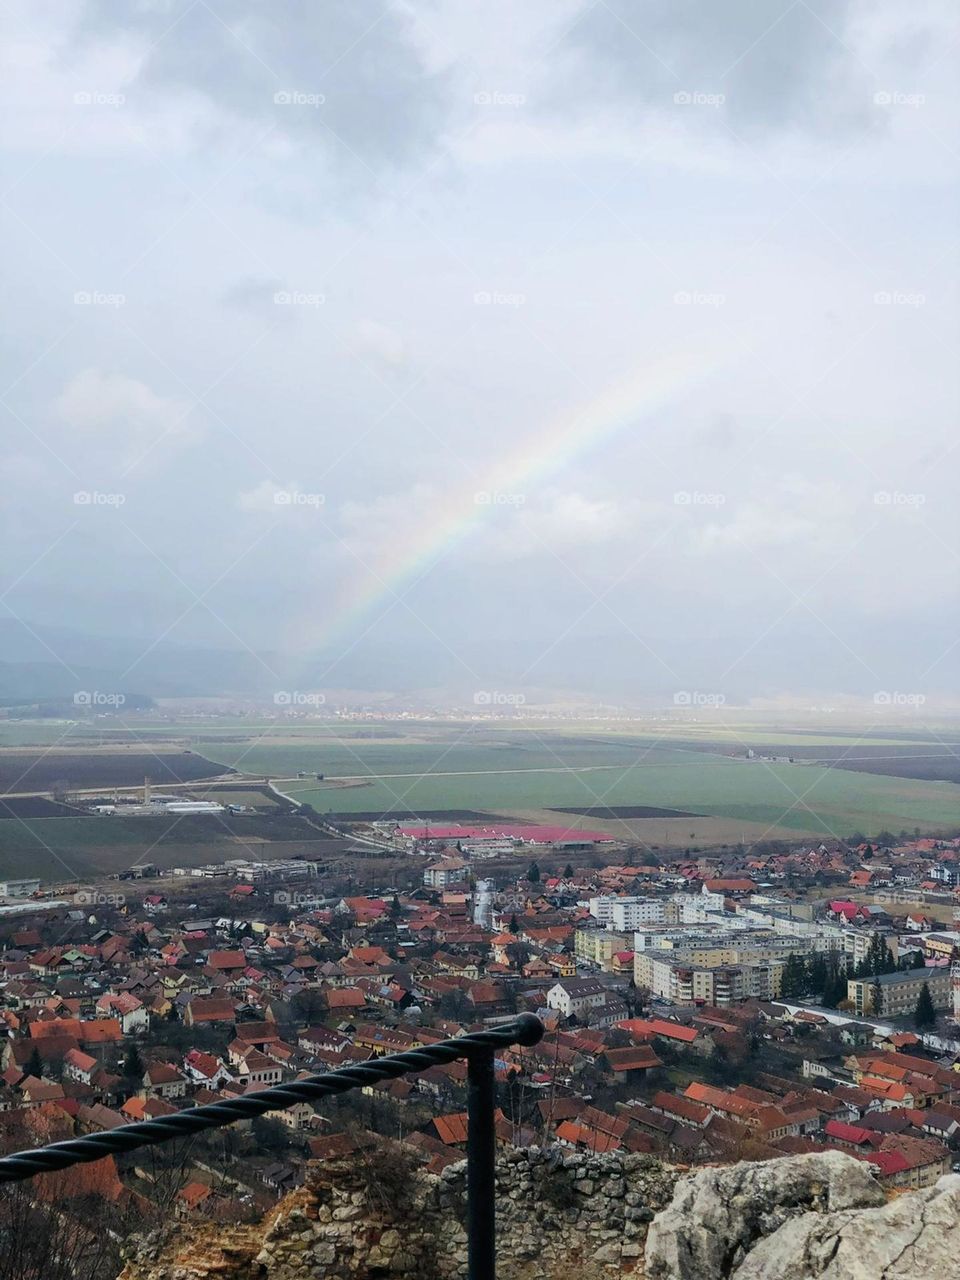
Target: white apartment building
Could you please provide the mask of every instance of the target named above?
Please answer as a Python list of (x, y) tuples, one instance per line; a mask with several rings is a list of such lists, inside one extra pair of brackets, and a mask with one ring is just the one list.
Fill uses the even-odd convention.
[(601, 896), (590, 899), (589, 906), (590, 913), (600, 925), (622, 931), (632, 931), (645, 924), (662, 923), (666, 918), (666, 904), (665, 899), (632, 897)]

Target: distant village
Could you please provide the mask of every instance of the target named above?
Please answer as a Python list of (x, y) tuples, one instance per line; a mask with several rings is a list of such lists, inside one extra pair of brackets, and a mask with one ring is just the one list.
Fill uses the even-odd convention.
[[(865, 1160), (887, 1187), (927, 1186), (960, 1161), (960, 937), (952, 916), (960, 901), (960, 840), (923, 839), (686, 856), (663, 864), (640, 850), (630, 862), (598, 832), (417, 822), (378, 834), (409, 857), (413, 870), (406, 883), (359, 893), (349, 875), (331, 876), (306, 858), (256, 862), (243, 858), (162, 875), (147, 862), (107, 884), (51, 893), (29, 879), (0, 881), (0, 1141), (4, 1152), (72, 1136), (95, 1133), (452, 1037), (528, 1010), (542, 1018), (548, 1033), (536, 1048), (504, 1051), (497, 1061), (497, 1140), (506, 1147), (557, 1145), (578, 1152), (647, 1152), (689, 1165), (838, 1149)], [(240, 1221), (302, 1183), (308, 1163), (364, 1153), (389, 1138), (434, 1172), (465, 1157), (465, 1063), (454, 1062), (314, 1106), (305, 1102), (209, 1135), (158, 1166), (143, 1157), (110, 1157), (59, 1176), (58, 1197), (91, 1196), (148, 1222), (158, 1212)], [(520, 849), (526, 869), (504, 875), (502, 858)]]

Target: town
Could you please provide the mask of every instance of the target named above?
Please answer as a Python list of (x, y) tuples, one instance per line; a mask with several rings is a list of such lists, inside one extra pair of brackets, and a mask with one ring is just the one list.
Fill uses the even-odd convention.
[[(404, 854), (405, 881), (359, 891), (344, 866), (295, 858), (259, 863), (244, 859), (163, 874), (149, 863), (100, 884), (51, 891), (28, 879), (0, 883), (0, 1014), (6, 1026), (0, 1061), (0, 1137), (4, 1153), (73, 1135), (91, 1134), (431, 1043), (531, 1010), (548, 1032), (536, 1049), (514, 1049), (497, 1058), (497, 1141), (505, 1148), (557, 1147), (580, 1153), (645, 1152), (691, 1166), (829, 1150), (855, 1154), (887, 1187), (928, 1187), (960, 1159), (960, 938), (953, 917), (960, 872), (960, 839), (915, 839), (850, 847), (835, 841), (768, 853), (711, 854), (660, 861), (573, 829), (380, 822), (378, 839)], [(316, 1106), (302, 1102), (154, 1156), (109, 1157), (55, 1176), (59, 1204), (96, 1201), (106, 1220), (210, 1217), (229, 1224), (255, 1217), (304, 1180), (308, 1165), (376, 1151), (388, 1139), (430, 1172), (461, 1161), (466, 1146), (465, 1064), (457, 1061)]]

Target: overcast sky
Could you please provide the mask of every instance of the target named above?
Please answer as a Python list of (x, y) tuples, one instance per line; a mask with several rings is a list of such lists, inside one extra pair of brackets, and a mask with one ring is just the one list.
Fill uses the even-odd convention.
[[(334, 685), (354, 681), (349, 659), (373, 643), (409, 657), (396, 682), (419, 682), (436, 657), (469, 688), (479, 647), (491, 678), (537, 683), (560, 653), (570, 683), (590, 690), (592, 653), (656, 674), (665, 689), (690, 686), (676, 654), (721, 644), (747, 694), (755, 661), (759, 692), (827, 694), (904, 687), (940, 696), (956, 691), (958, 385), (957, 362), (958, 12), (951, 0), (483, 0), (211, 0), (8, 0), (3, 15), (3, 429), (1, 464), (4, 607), (26, 634), (55, 626), (154, 644), (318, 652)], [(797, 673), (801, 654), (817, 653), (816, 670)]]

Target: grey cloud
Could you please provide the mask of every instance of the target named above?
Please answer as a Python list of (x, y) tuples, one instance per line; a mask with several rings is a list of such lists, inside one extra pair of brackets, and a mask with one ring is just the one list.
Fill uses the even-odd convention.
[[(734, 127), (761, 130), (792, 128), (830, 133), (861, 127), (875, 116), (872, 104), (875, 81), (850, 48), (850, 25), (856, 8), (852, 0), (743, 0), (649, 0), (641, 6), (629, 0), (607, 0), (594, 6), (571, 30), (569, 44), (580, 64), (582, 79), (571, 81), (575, 101), (591, 96), (686, 110), (686, 119), (709, 125), (723, 117)], [(676, 94), (723, 95), (721, 104), (673, 102)]]
[(349, 170), (388, 171), (415, 161), (430, 150), (444, 123), (445, 80), (425, 67), (412, 37), (412, 25), (395, 5), (379, 0), (360, 5), (350, 0), (284, 0), (274, 5), (245, 0), (210, 5), (183, 0), (133, 5), (127, 0), (90, 0), (81, 19), (80, 34), (92, 39), (135, 33), (148, 41), (147, 55), (129, 96), (139, 89), (159, 93), (171, 89), (196, 93), (228, 116), (275, 127), (279, 134), (304, 147), (304, 161), (309, 167), (323, 159)]

